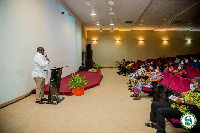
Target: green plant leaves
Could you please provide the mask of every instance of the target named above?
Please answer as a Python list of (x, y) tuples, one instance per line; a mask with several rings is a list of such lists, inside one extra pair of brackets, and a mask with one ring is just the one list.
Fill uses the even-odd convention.
[(70, 85), (70, 88), (68, 89), (75, 88), (79, 88), (79, 89), (83, 87), (85, 85), (89, 83), (89, 82), (86, 81), (88, 80), (84, 80), (85, 76), (84, 77), (80, 76), (78, 75), (80, 74), (75, 75), (74, 73), (71, 73), (72, 77), (70, 80), (68, 85)]
[(98, 70), (102, 69), (101, 68), (101, 67), (97, 65), (97, 66), (94, 67)]

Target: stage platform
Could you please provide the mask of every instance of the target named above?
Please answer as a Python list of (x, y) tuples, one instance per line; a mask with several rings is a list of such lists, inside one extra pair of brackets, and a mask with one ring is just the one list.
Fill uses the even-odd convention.
[[(86, 89), (84, 90), (90, 89), (94, 87), (99, 85), (103, 77), (103, 75), (96, 72), (80, 71), (75, 73), (75, 74), (79, 74), (81, 76), (85, 76), (85, 80), (88, 80), (89, 84), (85, 85), (84, 89)], [(71, 77), (71, 75), (70, 75), (66, 77), (63, 77), (61, 80), (60, 86), (59, 95), (66, 95), (71, 96), (72, 94), (72, 90), (68, 88), (71, 87), (68, 84)], [(44, 91), (45, 94), (49, 94), (49, 84), (45, 86)], [(36, 93), (36, 89), (35, 89), (31, 92), (34, 94)]]

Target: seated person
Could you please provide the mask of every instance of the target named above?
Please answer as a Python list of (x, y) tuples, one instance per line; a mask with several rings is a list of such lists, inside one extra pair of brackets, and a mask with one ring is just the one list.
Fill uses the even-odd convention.
[(165, 129), (165, 118), (175, 118), (180, 119), (182, 115), (190, 111), (189, 107), (191, 106), (194, 107), (198, 107), (200, 110), (200, 77), (196, 77), (193, 81), (190, 87), (191, 90), (182, 93), (174, 103), (170, 105), (170, 103), (168, 102), (163, 102), (153, 101), (151, 105), (150, 119), (151, 123), (146, 123), (144, 124), (148, 127), (156, 128), (157, 129), (157, 133), (162, 133), (166, 132)]
[(121, 68), (120, 66), (120, 71), (116, 73), (120, 74), (118, 75), (124, 74), (125, 77), (126, 75), (126, 64), (127, 66), (125, 59), (123, 59), (121, 66), (120, 64)]
[(178, 59), (177, 56), (174, 62), (174, 65), (178, 65), (180, 63), (180, 59)]
[(145, 66), (150, 66), (150, 65), (148, 58), (145, 62)]
[(186, 58), (184, 58), (181, 62), (181, 63), (179, 64), (184, 65), (186, 66), (188, 62), (188, 59)]
[(162, 77), (163, 79), (163, 73), (162, 75), (163, 68), (161, 66), (157, 66), (155, 72), (155, 74), (153, 74), (150, 76), (149, 77), (145, 82), (140, 82), (135, 86), (134, 90), (134, 94), (131, 96), (135, 96), (134, 100), (139, 100), (141, 99), (141, 95), (142, 87), (149, 88), (153, 88), (153, 83), (151, 82), (157, 82), (161, 81)]
[(199, 58), (195, 58), (193, 61), (193, 63), (189, 66), (191, 67), (200, 68), (200, 63), (198, 59)]
[(169, 64), (165, 64), (165, 67), (164, 72), (170, 73), (174, 71), (173, 63), (171, 62), (167, 63)]
[(177, 70), (174, 70), (172, 73), (176, 75), (178, 75), (184, 77), (185, 77), (187, 73), (186, 72), (184, 69), (184, 65), (179, 65)]
[(130, 74), (133, 70), (135, 62), (133, 61), (130, 62), (132, 63), (127, 64), (126, 69), (127, 73)]
[(131, 82), (133, 78), (138, 78), (139, 75), (144, 75), (142, 74), (146, 72), (145, 65), (143, 64), (139, 66), (140, 68), (133, 73), (131, 73), (127, 76), (129, 76), (129, 81)]

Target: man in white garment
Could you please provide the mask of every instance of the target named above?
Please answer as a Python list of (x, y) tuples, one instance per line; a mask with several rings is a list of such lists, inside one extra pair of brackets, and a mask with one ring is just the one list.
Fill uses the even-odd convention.
[(45, 78), (47, 78), (47, 76), (48, 72), (44, 70), (47, 68), (47, 67), (50, 61), (49, 59), (44, 59), (44, 51), (45, 51), (43, 47), (38, 47), (37, 49), (37, 53), (34, 57), (33, 62), (34, 60), (34, 68), (32, 72), (32, 77), (34, 78), (36, 85), (36, 103), (43, 104), (46, 102), (43, 102), (48, 100), (45, 98), (44, 97), (44, 90), (45, 82)]

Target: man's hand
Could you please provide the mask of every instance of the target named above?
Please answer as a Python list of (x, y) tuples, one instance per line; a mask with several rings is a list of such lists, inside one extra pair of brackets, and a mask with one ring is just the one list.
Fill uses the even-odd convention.
[(180, 105), (182, 104), (182, 100), (179, 98), (174, 102)]

